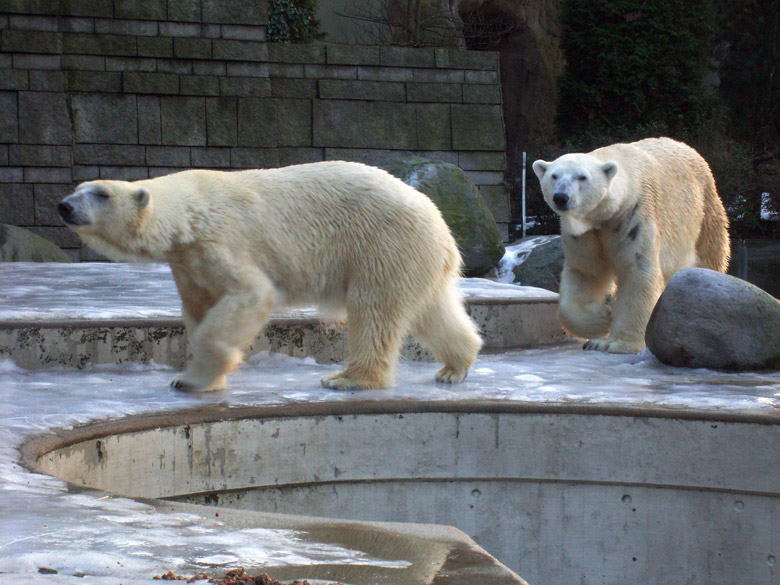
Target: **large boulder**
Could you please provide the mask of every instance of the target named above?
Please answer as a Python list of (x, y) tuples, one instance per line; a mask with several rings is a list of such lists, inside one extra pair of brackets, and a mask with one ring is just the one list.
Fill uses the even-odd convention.
[(0, 261), (5, 262), (71, 262), (66, 253), (57, 246), (47, 240), (36, 235), (28, 230), (14, 226), (4, 224), (0, 224)]
[(497, 264), (504, 254), (504, 245), (495, 220), (477, 187), (459, 167), (449, 163), (421, 158), (400, 159), (385, 167), (387, 171), (428, 196), (438, 207), (456, 239), (464, 260), (464, 272), (466, 276), (482, 276)]
[(662, 362), (674, 366), (717, 368), (735, 370), (780, 369), (780, 301), (753, 285), (740, 279), (703, 268), (689, 268), (676, 273), (670, 280), (655, 307), (646, 329), (645, 340), (650, 351)]
[(518, 241), (507, 247), (505, 256), (502, 260), (502, 266), (506, 266), (507, 272), (511, 271), (511, 281), (515, 284), (546, 289), (555, 292), (559, 291), (560, 280), (564, 259), (564, 255), (560, 235), (548, 235), (546, 236), (529, 236)]

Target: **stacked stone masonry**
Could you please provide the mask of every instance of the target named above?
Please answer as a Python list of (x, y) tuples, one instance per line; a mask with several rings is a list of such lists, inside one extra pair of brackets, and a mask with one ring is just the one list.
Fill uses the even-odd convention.
[(285, 45), (266, 42), (267, 7), (261, 2), (241, 0), (2, 0), (0, 15), (0, 222), (25, 227), (67, 249), (73, 258), (90, 258), (89, 250), (79, 250), (79, 239), (60, 223), (53, 205), (79, 182), (99, 178), (138, 180), (190, 168), (236, 169), (272, 167), (323, 160), (345, 159), (380, 165), (402, 156), (418, 155), (458, 164), (480, 188), (505, 235), (510, 213), (504, 184), (505, 148), (497, 54), (491, 52), (328, 45)]

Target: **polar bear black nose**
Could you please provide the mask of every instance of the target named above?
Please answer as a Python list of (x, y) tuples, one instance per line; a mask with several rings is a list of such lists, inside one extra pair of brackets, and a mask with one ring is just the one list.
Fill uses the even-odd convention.
[(564, 193), (555, 193), (553, 196), (553, 200), (556, 206), (562, 209), (564, 209), (569, 200), (569, 196)]
[(57, 209), (59, 213), (62, 218), (67, 220), (71, 215), (73, 211), (73, 206), (69, 203), (63, 201), (57, 204)]

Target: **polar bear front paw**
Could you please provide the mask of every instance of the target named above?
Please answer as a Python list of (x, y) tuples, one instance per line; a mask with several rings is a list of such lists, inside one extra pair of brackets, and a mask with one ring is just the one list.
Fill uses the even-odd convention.
[(445, 366), (438, 371), (435, 376), (435, 381), (439, 383), (453, 384), (462, 382), (466, 377), (469, 370), (461, 371)]
[(588, 340), (583, 346), (583, 350), (588, 350), (605, 351), (609, 353), (631, 354), (640, 352), (645, 347), (642, 345), (634, 342), (605, 338), (607, 339), (602, 339)]
[(378, 388), (382, 386), (365, 381), (354, 379), (344, 375), (344, 372), (337, 372), (337, 373), (324, 376), (321, 380), (321, 385), (326, 388), (338, 390), (343, 390), (347, 391), (352, 390), (361, 390)]
[(170, 387), (180, 391), (189, 392), (197, 392), (218, 391), (226, 389), (226, 376), (221, 376), (211, 381), (199, 380), (189, 376), (184, 372), (174, 377), (170, 383)]

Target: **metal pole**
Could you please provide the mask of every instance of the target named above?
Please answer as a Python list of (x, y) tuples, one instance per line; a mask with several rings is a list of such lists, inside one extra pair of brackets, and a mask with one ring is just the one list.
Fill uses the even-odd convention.
[(526, 153), (524, 150), (522, 161), (522, 228), (522, 237), (525, 238), (527, 229), (526, 222)]

